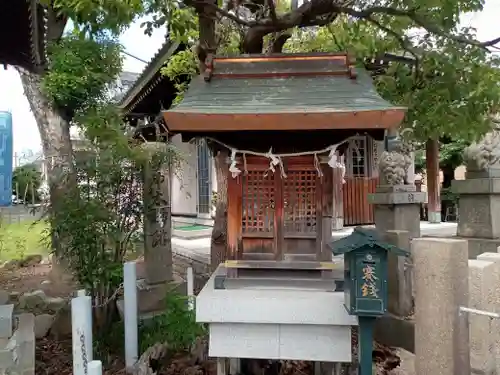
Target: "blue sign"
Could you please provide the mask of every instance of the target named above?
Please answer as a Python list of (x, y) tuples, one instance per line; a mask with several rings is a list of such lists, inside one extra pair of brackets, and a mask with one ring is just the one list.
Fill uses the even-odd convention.
[(10, 206), (12, 203), (12, 187), (13, 165), (13, 133), (12, 114), (9, 112), (4, 112), (0, 111), (0, 207)]

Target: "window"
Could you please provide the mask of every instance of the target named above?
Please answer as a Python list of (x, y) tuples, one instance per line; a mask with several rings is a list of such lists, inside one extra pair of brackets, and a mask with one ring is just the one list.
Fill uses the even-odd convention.
[(353, 177), (364, 177), (368, 176), (367, 169), (367, 141), (366, 137), (361, 137), (352, 139), (347, 150), (347, 154), (348, 162), (350, 168), (348, 168), (349, 175)]
[(197, 161), (198, 188), (198, 213), (203, 214), (210, 214), (211, 204), (211, 199), (212, 191), (210, 175), (210, 153), (207, 145), (204, 140), (200, 140), (197, 145)]

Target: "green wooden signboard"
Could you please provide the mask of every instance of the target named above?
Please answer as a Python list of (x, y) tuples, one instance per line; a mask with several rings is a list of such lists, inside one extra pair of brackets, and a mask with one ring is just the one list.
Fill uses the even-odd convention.
[(335, 255), (344, 254), (344, 284), (345, 306), (349, 314), (359, 316), (359, 335), (360, 375), (370, 375), (372, 370), (372, 358), (373, 330), (375, 318), (386, 313), (388, 296), (387, 280), (388, 276), (387, 265), (388, 253), (392, 252), (401, 256), (408, 256), (408, 252), (382, 241), (376, 230), (357, 227), (350, 236), (333, 242), (329, 245)]

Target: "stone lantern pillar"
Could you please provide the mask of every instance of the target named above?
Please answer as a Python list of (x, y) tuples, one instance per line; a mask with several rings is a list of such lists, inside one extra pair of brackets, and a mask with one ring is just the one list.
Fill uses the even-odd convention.
[(458, 195), (458, 220), (457, 235), (468, 240), (469, 258), (473, 258), (484, 252), (497, 252), (497, 248), (500, 244), (500, 132), (494, 131), (488, 134), (479, 142), (471, 145), (464, 151), (464, 158), (467, 168), (465, 180), (452, 180), (452, 188)]
[(376, 228), (382, 233), (393, 230), (408, 231), (410, 238), (420, 237), (420, 204), (425, 202), (425, 193), (417, 191), (413, 178), (410, 184), (408, 177), (408, 171), (413, 162), (411, 148), (399, 139), (394, 136), (388, 143), (387, 150), (383, 152), (379, 159), (379, 175), (380, 181), (375, 193), (369, 195), (370, 203), (375, 205), (374, 212)]

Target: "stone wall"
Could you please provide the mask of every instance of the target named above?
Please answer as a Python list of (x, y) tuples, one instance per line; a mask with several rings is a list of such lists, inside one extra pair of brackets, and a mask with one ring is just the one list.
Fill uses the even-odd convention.
[(0, 373), (5, 373), (23, 375), (35, 375), (35, 346), (34, 315), (30, 313), (22, 314), (15, 316), (13, 315), (14, 305), (0, 305)]

